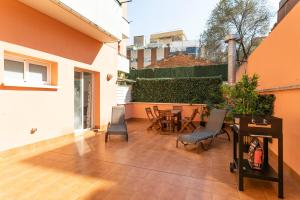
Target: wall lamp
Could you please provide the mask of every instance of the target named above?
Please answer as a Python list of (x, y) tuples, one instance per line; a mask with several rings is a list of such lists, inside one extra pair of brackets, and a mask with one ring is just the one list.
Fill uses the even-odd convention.
[(113, 78), (113, 75), (111, 74), (107, 74), (106, 80), (109, 81)]

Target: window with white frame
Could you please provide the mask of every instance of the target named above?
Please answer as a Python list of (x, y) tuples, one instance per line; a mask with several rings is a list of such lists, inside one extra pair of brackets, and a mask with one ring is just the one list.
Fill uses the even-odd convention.
[(40, 84), (45, 85), (50, 84), (50, 65), (45, 63), (33, 61), (31, 60), (22, 59), (11, 57), (5, 57), (4, 62), (4, 81), (5, 83), (16, 84), (33, 84), (35, 85)]

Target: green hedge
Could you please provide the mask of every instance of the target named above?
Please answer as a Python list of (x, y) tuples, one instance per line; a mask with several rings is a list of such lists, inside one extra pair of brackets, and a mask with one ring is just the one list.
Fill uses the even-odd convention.
[(204, 77), (217, 76), (221, 76), (224, 81), (227, 81), (228, 77), (228, 68), (227, 64), (223, 64), (221, 65), (197, 66), (193, 67), (187, 67), (165, 68), (150, 68), (135, 70), (137, 69), (132, 69), (129, 74), (129, 79), (134, 80), (138, 78), (172, 78), (193, 77)]
[(268, 116), (272, 116), (274, 112), (274, 104), (276, 97), (275, 99), (275, 95), (271, 94), (269, 95), (259, 95), (258, 97), (256, 109), (256, 114), (261, 115)]
[(137, 78), (135, 83), (133, 84), (132, 93), (132, 98), (134, 102), (142, 102), (177, 103), (205, 103), (209, 102), (215, 104), (219, 103), (223, 101), (221, 90), (222, 80), (221, 76), (216, 77), (198, 78), (195, 77), (189, 78), (165, 78), (145, 79)]

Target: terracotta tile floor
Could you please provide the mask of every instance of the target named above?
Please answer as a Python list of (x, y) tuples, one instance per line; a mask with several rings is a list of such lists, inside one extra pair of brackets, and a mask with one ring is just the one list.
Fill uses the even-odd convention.
[[(59, 200), (78, 199), (106, 199), (135, 200), (152, 199), (219, 200), (256, 199), (265, 200), (276, 199), (277, 194), (276, 185), (268, 182), (246, 180), (244, 192), (238, 192), (236, 188), (236, 175), (229, 172), (228, 166), (231, 159), (231, 143), (221, 136), (209, 151), (203, 151), (198, 154), (193, 146), (186, 150), (181, 146), (176, 150), (175, 143), (176, 135), (161, 135), (153, 131), (146, 131), (147, 123), (143, 121), (131, 121), (129, 125), (129, 144), (117, 136), (113, 137), (105, 146), (103, 134), (95, 135), (91, 133), (75, 138), (70, 137), (59, 142), (30, 150), (24, 150), (23, 154), (0, 158), (0, 200), (25, 199), (40, 199), (44, 200), (51, 199)], [(285, 180), (285, 193), (286, 199), (300, 199), (300, 187), (286, 175)]]

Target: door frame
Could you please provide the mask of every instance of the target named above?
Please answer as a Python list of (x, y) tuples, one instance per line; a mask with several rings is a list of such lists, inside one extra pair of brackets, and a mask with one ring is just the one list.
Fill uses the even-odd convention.
[[(75, 77), (75, 73), (81, 73), (81, 86), (83, 89), (81, 90), (82, 94), (81, 96), (82, 108), (81, 112), (82, 114), (81, 119), (82, 117), (81, 123), (82, 121), (81, 128), (79, 129), (75, 129), (75, 123), (74, 126), (74, 130), (75, 134), (80, 134), (86, 131), (93, 129), (94, 125), (94, 103), (95, 105), (94, 98), (94, 74), (92, 71), (86, 70), (79, 68), (75, 68), (74, 73), (74, 77)], [(91, 109), (90, 113), (91, 127), (87, 128), (84, 128), (84, 90), (84, 73), (90, 73), (91, 75), (91, 100), (90, 105)], [(74, 105), (74, 111), (75, 109), (75, 103)], [(75, 98), (75, 95), (73, 95), (74, 97), (72, 98)], [(75, 117), (75, 112), (74, 114), (74, 119)], [(74, 80), (75, 83), (75, 78)], [(73, 89), (75, 89), (74, 87)]]

